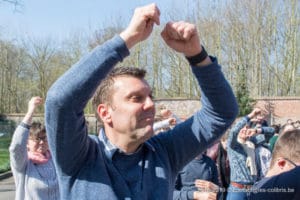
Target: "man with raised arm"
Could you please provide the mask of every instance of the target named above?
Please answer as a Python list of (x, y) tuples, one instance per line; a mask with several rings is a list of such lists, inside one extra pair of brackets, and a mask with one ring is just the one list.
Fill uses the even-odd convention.
[[(208, 56), (201, 45), (195, 25), (184, 22), (176, 22), (167, 24), (161, 34), (163, 39), (169, 47), (186, 56), (197, 79), (202, 92), (202, 109), (170, 131), (153, 136), (153, 125), (155, 113), (155, 109), (150, 87), (144, 78), (146, 72), (140, 68), (122, 67), (113, 69), (115, 65), (129, 55), (129, 49), (147, 38), (151, 33), (154, 25), (160, 25), (160, 11), (154, 3), (136, 9), (129, 25), (124, 31), (110, 40), (99, 46), (73, 66), (61, 77), (56, 81), (47, 94), (46, 105), (46, 119), (50, 148), (53, 154), (59, 180), (62, 199), (138, 199), (172, 199), (176, 176), (179, 170), (221, 136), (235, 118), (238, 110), (232, 90), (223, 75), (216, 59)], [(104, 128), (100, 130), (98, 137), (88, 135), (83, 111), (89, 100), (94, 94), (93, 102), (98, 118), (103, 122)]]

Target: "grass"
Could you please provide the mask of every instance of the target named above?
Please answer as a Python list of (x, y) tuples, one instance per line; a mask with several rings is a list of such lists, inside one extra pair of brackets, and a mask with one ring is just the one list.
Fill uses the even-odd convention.
[(0, 137), (0, 173), (6, 172), (6, 171), (10, 170), (9, 155), (9, 153), (8, 149), (11, 139), (12, 138), (6, 137)]
[(6, 171), (10, 170), (9, 156), (9, 152), (7, 148), (6, 150), (4, 149), (0, 149), (0, 173), (6, 172)]
[(11, 139), (10, 137), (0, 137), (0, 150), (3, 150), (8, 149), (9, 145), (10, 145)]
[(14, 131), (16, 127), (16, 126), (15, 122), (11, 120), (7, 120), (0, 114), (0, 135), (1, 133), (0, 140), (0, 173), (2, 173), (10, 170), (9, 152), (8, 150), (11, 140), (12, 134)]

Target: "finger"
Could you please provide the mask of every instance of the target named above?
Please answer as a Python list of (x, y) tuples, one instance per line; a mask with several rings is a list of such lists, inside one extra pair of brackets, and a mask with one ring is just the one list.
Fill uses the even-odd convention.
[(166, 31), (166, 29), (163, 29), (162, 33), (161, 31), (161, 36), (166, 43), (168, 44), (168, 39), (169, 41)]
[(196, 179), (194, 183), (196, 185), (201, 185), (201, 180), (200, 179)]
[(163, 29), (161, 33), (161, 35), (165, 41), (166, 39), (167, 41), (168, 37), (167, 31), (169, 24), (170, 23), (172, 22), (168, 22)]
[(196, 30), (194, 25), (188, 23), (184, 23), (183, 25), (182, 23), (182, 30), (183, 28), (182, 32), (180, 29), (180, 33), (181, 35), (183, 40), (190, 40), (190, 39), (194, 34), (195, 30)]
[(146, 24), (146, 28), (152, 31), (154, 25), (154, 21), (152, 20), (148, 20)]
[(182, 21), (180, 21), (173, 24), (174, 29), (178, 32), (178, 34), (181, 38), (181, 39), (185, 40), (189, 40), (195, 33), (196, 30), (195, 25)]
[(142, 7), (140, 11), (144, 16), (146, 21), (150, 20), (149, 19), (155, 23), (155, 24), (159, 25), (160, 23), (160, 11), (158, 7), (157, 7), (155, 3), (149, 5), (148, 6)]
[(201, 188), (205, 188), (206, 187), (206, 183), (202, 181), (198, 181), (195, 185), (197, 185), (197, 187)]
[(170, 24), (170, 28), (169, 28), (173, 33), (174, 35), (176, 32), (177, 37), (182, 37), (184, 33), (184, 26), (182, 21), (177, 22), (171, 23)]
[(206, 181), (201, 179), (197, 179), (196, 178), (195, 183), (202, 183)]
[(160, 12), (159, 8), (155, 5), (155, 11), (154, 15), (153, 20), (156, 24), (156, 25), (160, 25)]
[(210, 193), (210, 198), (213, 200), (215, 200), (217, 197), (217, 193)]
[(178, 29), (178, 27), (176, 23), (173, 23), (171, 22), (167, 24), (167, 33), (168, 37), (174, 40), (178, 40), (181, 39), (181, 38), (177, 29)]

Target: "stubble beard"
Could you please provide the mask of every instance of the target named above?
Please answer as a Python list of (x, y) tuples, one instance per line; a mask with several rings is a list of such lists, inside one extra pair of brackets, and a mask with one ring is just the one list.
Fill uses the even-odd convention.
[(134, 131), (132, 135), (132, 139), (139, 140), (142, 142), (140, 143), (144, 142), (150, 138), (154, 135), (153, 126), (154, 125), (146, 125), (146, 126), (139, 128), (138, 128)]

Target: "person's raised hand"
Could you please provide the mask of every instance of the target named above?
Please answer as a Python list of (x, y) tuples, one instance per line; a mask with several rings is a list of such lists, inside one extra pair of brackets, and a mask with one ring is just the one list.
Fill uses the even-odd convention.
[(41, 105), (42, 103), (43, 105), (43, 99), (41, 97), (37, 96), (33, 97), (32, 97), (28, 103), (28, 111), (29, 113), (33, 113), (37, 106)]
[(29, 125), (31, 124), (32, 118), (35, 110), (37, 106), (41, 105), (42, 103), (43, 105), (43, 99), (41, 97), (37, 96), (33, 97), (32, 97), (28, 103), (28, 108), (27, 112), (22, 121), (23, 122)]
[(202, 48), (200, 42), (200, 41), (196, 27), (194, 24), (189, 23), (182, 21), (178, 21), (180, 22), (168, 22), (165, 27), (161, 33), (162, 38), (163, 38), (167, 45), (176, 51), (184, 54), (185, 56), (190, 57), (195, 55), (201, 52)]
[(169, 125), (171, 126), (175, 126), (176, 124), (176, 118), (169, 118)]
[(248, 116), (250, 119), (254, 119), (257, 115), (261, 114), (262, 110), (259, 108), (255, 108), (251, 111), (252, 112), (248, 114)]
[(169, 118), (172, 114), (172, 112), (168, 109), (162, 109), (160, 112), (163, 118)]
[(148, 38), (151, 33), (153, 29), (154, 24), (160, 25), (160, 11), (156, 4), (153, 3), (148, 5), (141, 7), (136, 8), (132, 17), (130, 23), (126, 29), (122, 32), (120, 33), (120, 37), (124, 40), (128, 48), (129, 49), (139, 42), (140, 42)]
[(254, 128), (243, 127), (239, 132), (238, 134), (238, 138), (243, 142), (244, 142), (250, 138), (251, 137), (257, 134), (258, 134), (257, 130)]

